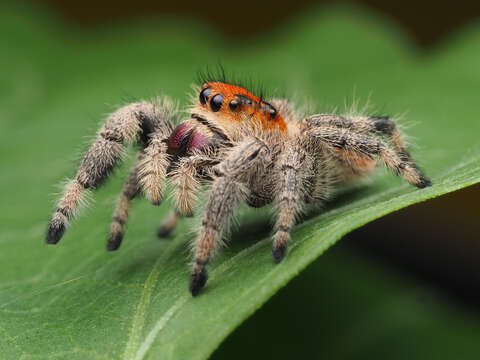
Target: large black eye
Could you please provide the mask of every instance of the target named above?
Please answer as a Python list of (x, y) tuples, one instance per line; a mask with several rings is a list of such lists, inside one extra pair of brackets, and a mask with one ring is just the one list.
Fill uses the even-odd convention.
[(206, 88), (202, 90), (199, 96), (199, 99), (202, 104), (206, 104), (211, 93), (211, 89), (210, 88)]
[(210, 101), (210, 106), (212, 110), (212, 111), (216, 112), (219, 111), (222, 105), (223, 101), (223, 96), (220, 94), (216, 94), (218, 95), (213, 96), (211, 100)]

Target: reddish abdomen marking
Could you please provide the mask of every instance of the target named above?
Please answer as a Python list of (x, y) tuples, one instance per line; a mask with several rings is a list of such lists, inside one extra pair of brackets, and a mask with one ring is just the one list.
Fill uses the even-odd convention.
[(208, 142), (208, 137), (195, 130), (196, 129), (189, 124), (185, 123), (180, 123), (174, 130), (170, 136), (168, 140), (168, 148), (167, 153), (174, 155), (180, 156), (184, 156), (192, 153), (192, 151), (196, 149), (200, 149), (205, 146)]

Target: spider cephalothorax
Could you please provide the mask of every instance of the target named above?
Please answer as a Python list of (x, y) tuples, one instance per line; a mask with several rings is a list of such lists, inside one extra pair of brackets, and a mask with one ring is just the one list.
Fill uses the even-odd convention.
[(124, 146), (136, 139), (140, 146), (138, 158), (125, 183), (113, 217), (107, 249), (116, 250), (121, 244), (130, 201), (142, 191), (153, 204), (160, 204), (163, 196), (166, 178), (174, 185), (175, 208), (157, 231), (159, 236), (167, 235), (174, 227), (179, 216), (192, 214), (198, 191), (203, 184), (209, 185), (208, 199), (203, 210), (201, 226), (194, 245), (194, 259), (189, 290), (196, 296), (206, 283), (207, 275), (206, 267), (216, 246), (227, 228), (234, 207), (240, 200), (256, 208), (271, 203), (279, 209), (273, 236), (273, 258), (278, 263), (285, 255), (290, 231), (294, 223), (296, 214), (307, 204), (319, 205), (327, 196), (330, 189), (368, 174), (374, 169), (378, 160), (412, 184), (420, 188), (429, 186), (430, 182), (421, 172), (405, 147), (401, 133), (390, 118), (383, 116), (316, 114), (301, 119), (285, 99), (263, 100), (243, 87), (220, 81), (207, 81), (202, 85), (198, 96), (190, 110), (190, 117), (174, 127), (179, 112), (167, 98), (129, 104), (111, 114), (83, 159), (76, 176), (67, 186), (48, 227), (46, 238), (47, 243), (54, 244), (60, 240), (86, 189), (98, 187), (119, 160)]

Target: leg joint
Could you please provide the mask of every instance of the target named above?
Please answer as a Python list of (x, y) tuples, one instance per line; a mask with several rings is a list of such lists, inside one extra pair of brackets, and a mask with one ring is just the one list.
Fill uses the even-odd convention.
[(277, 228), (277, 232), (280, 232), (289, 233), (291, 229), (291, 227), (286, 225), (279, 225)]
[(374, 124), (375, 130), (379, 132), (389, 136), (393, 135), (393, 133), (396, 127), (394, 122), (387, 116), (373, 116), (369, 119), (373, 120)]
[(211, 230), (217, 231), (219, 230), (217, 226), (205, 220), (202, 221), (202, 226), (206, 228), (213, 229)]
[(114, 131), (110, 130), (104, 130), (100, 132), (100, 136), (104, 139), (108, 141), (114, 142), (122, 144), (123, 142), (123, 137), (119, 134)]
[(286, 163), (288, 164), (283, 164), (280, 169), (282, 170), (280, 171), (286, 171), (284, 170), (290, 169), (296, 172), (297, 170), (298, 172), (298, 168), (291, 164), (290, 164)]
[(206, 259), (196, 258), (195, 261), (196, 265), (202, 266), (202, 267), (207, 265), (209, 261), (210, 260)]
[(56, 212), (61, 214), (67, 218), (71, 215), (72, 211), (72, 209), (70, 207), (66, 206), (64, 207), (60, 207), (56, 209)]
[(124, 226), (126, 223), (125, 219), (122, 218), (118, 216), (114, 216), (113, 219), (115, 221), (121, 225)]

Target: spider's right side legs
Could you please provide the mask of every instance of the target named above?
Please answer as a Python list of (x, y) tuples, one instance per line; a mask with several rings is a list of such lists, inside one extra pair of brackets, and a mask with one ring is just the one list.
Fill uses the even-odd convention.
[(307, 137), (318, 139), (333, 149), (335, 148), (341, 151), (351, 151), (358, 154), (364, 154), (370, 157), (377, 156), (385, 163), (385, 165), (397, 174), (402, 176), (411, 184), (419, 188), (423, 188), (431, 185), (430, 181), (415, 165), (403, 160), (396, 152), (390, 149), (384, 141), (379, 138), (362, 134), (357, 132), (342, 128), (326, 126), (320, 124), (317, 126), (309, 124), (309, 128), (306, 129), (305, 133)]
[(311, 126), (325, 126), (329, 125), (344, 129), (352, 130), (360, 134), (371, 135), (379, 135), (387, 137), (390, 144), (395, 152), (401, 160), (419, 171), (419, 168), (407, 148), (404, 140), (404, 136), (394, 121), (388, 116), (353, 116), (330, 114), (317, 114), (308, 117), (304, 121)]
[(62, 237), (70, 220), (72, 219), (86, 189), (98, 187), (111, 171), (121, 156), (124, 145), (136, 139), (139, 134), (148, 135), (146, 130), (152, 123), (168, 125), (168, 119), (163, 119), (165, 113), (157, 110), (152, 102), (139, 102), (124, 106), (113, 113), (99, 131), (96, 139), (90, 147), (83, 159), (75, 177), (66, 187), (49, 224), (46, 236), (46, 242), (50, 244), (56, 244)]

